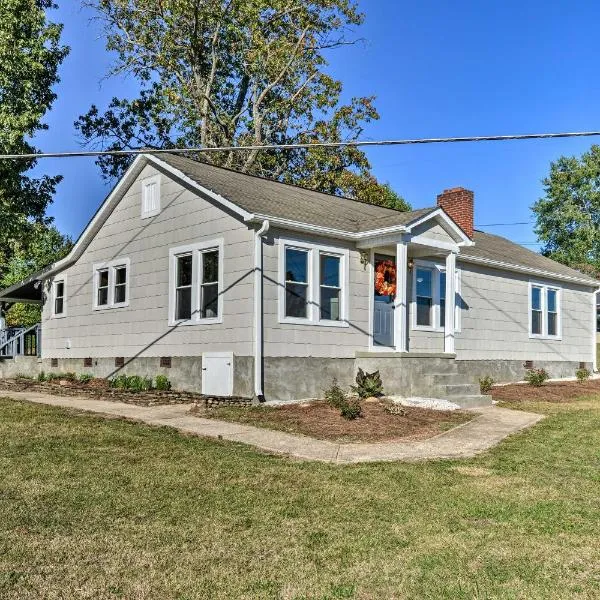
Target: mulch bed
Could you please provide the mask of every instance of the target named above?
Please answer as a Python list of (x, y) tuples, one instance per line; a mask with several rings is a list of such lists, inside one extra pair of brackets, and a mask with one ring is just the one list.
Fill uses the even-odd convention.
[(492, 400), (516, 403), (521, 402), (542, 402), (561, 403), (572, 402), (581, 397), (600, 394), (600, 379), (591, 379), (585, 382), (573, 381), (547, 382), (541, 386), (537, 387), (527, 384), (512, 384), (500, 386), (494, 386), (491, 391)]
[(205, 410), (195, 408), (191, 411), (199, 417), (218, 419), (285, 431), (289, 433), (301, 434), (316, 438), (341, 442), (377, 442), (395, 440), (419, 440), (431, 437), (472, 419), (474, 414), (464, 411), (440, 411), (410, 407), (404, 407), (403, 415), (389, 413), (385, 408), (389, 403), (382, 401), (362, 403), (362, 416), (354, 420), (347, 420), (341, 416), (339, 410), (333, 409), (324, 400), (316, 400), (307, 403), (283, 405), (274, 407), (256, 406), (248, 408), (222, 407)]
[(207, 399), (200, 394), (172, 390), (168, 391), (153, 390), (149, 391), (135, 391), (110, 388), (107, 380), (101, 379), (94, 379), (87, 383), (65, 380), (59, 380), (48, 382), (39, 382), (35, 380), (21, 379), (0, 379), (0, 391), (38, 392), (66, 396), (89, 396), (95, 399), (139, 405), (147, 407), (161, 405), (205, 403)]

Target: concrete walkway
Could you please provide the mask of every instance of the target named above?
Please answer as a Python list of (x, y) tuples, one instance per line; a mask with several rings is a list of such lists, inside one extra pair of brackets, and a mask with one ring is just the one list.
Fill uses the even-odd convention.
[(382, 461), (415, 461), (442, 458), (462, 458), (471, 457), (497, 444), (507, 436), (533, 425), (542, 419), (542, 415), (495, 407), (476, 409), (477, 417), (471, 421), (432, 438), (421, 441), (400, 441), (376, 443), (359, 443), (341, 444), (288, 433), (218, 420), (200, 418), (189, 414), (189, 405), (176, 405), (145, 407), (84, 397), (57, 396), (39, 393), (0, 391), (0, 396), (31, 402), (125, 418), (157, 426), (169, 426), (184, 432), (205, 437), (223, 439), (251, 445), (266, 451), (302, 459), (341, 464)]

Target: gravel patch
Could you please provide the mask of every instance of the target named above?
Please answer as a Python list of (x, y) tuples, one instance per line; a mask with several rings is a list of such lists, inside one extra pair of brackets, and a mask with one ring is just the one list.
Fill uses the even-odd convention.
[(388, 399), (395, 403), (400, 405), (434, 410), (447, 411), (457, 410), (461, 408), (459, 405), (447, 400), (441, 399), (421, 397), (410, 397), (388, 396)]

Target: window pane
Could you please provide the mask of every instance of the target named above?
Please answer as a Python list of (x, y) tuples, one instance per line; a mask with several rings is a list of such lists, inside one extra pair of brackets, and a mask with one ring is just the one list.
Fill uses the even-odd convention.
[(99, 271), (99, 284), (98, 282), (99, 287), (108, 287), (108, 283), (109, 275), (108, 270), (101, 270), (103, 271)]
[(201, 318), (214, 318), (218, 317), (218, 284), (202, 285), (201, 315)]
[(177, 287), (188, 286), (192, 284), (192, 254), (177, 257)]
[(55, 300), (55, 314), (62, 314), (63, 312), (64, 302), (62, 297), (57, 297)]
[(431, 313), (432, 299), (425, 297), (417, 297), (417, 325), (424, 326), (431, 326)]
[(542, 289), (538, 287), (532, 287), (532, 309), (535, 310), (541, 310), (541, 297)]
[(175, 320), (187, 320), (191, 318), (191, 287), (185, 287), (187, 288), (176, 289), (176, 309)]
[(326, 320), (331, 320), (336, 321), (340, 320), (340, 289), (321, 287), (321, 298), (320, 303), (321, 319)]
[(127, 271), (126, 267), (119, 267), (115, 268), (115, 285), (119, 285), (124, 284), (126, 283)]
[(340, 258), (335, 256), (323, 255), (320, 256), (320, 284), (333, 287), (340, 287)]
[(114, 290), (115, 295), (114, 300), (115, 303), (124, 303), (126, 300), (126, 284), (121, 284), (123, 285), (119, 285), (115, 286), (115, 292)]
[(446, 296), (446, 273), (444, 272), (440, 272), (439, 282), (440, 288), (440, 299), (444, 300)]
[(108, 289), (107, 287), (103, 287), (98, 289), (98, 305), (100, 306), (107, 305), (108, 303)]
[(209, 283), (218, 282), (218, 251), (210, 251), (202, 254), (203, 265), (202, 278), (202, 283)]
[(557, 303), (556, 302), (557, 294), (556, 290), (547, 289), (547, 297), (548, 311), (553, 312), (557, 312), (556, 307)]
[(542, 312), (538, 310), (532, 310), (532, 329), (531, 333), (535, 335), (542, 335)]
[(307, 318), (307, 292), (309, 286), (291, 283), (286, 283), (286, 309), (285, 313), (287, 317)]
[(286, 273), (286, 281), (308, 283), (308, 252), (288, 248), (286, 251), (286, 265), (285, 269)]
[(427, 269), (417, 269), (416, 274), (416, 280), (417, 284), (416, 289), (416, 295), (422, 297), (432, 297), (432, 271)]
[(549, 312), (551, 313), (548, 313), (548, 335), (552, 336), (556, 336), (557, 334), (557, 313), (553, 312)]
[(56, 297), (64, 297), (64, 282), (58, 282), (56, 285)]
[(440, 327), (444, 328), (445, 326), (445, 299), (441, 297), (440, 302)]

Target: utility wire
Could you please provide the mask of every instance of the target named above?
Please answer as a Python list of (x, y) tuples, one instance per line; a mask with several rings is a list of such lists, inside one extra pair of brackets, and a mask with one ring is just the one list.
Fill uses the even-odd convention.
[(321, 148), (366, 147), (448, 143), (519, 140), (600, 136), (600, 131), (590, 131), (586, 132), (571, 132), (483, 136), (435, 138), (425, 138), (390, 140), (371, 141), (325, 142), (240, 146), (152, 149), (141, 148), (126, 150), (109, 150), (19, 154), (0, 154), (0, 160), (27, 160), (45, 158), (60, 158), (106, 156), (119, 156), (145, 154), (180, 153), (206, 153), (240, 151), (287, 150)]
[(489, 227), (504, 226), (508, 226), (527, 225), (533, 223), (533, 221), (528, 221), (524, 222), (502, 223), (482, 224), (478, 224), (474, 226), (476, 227)]

